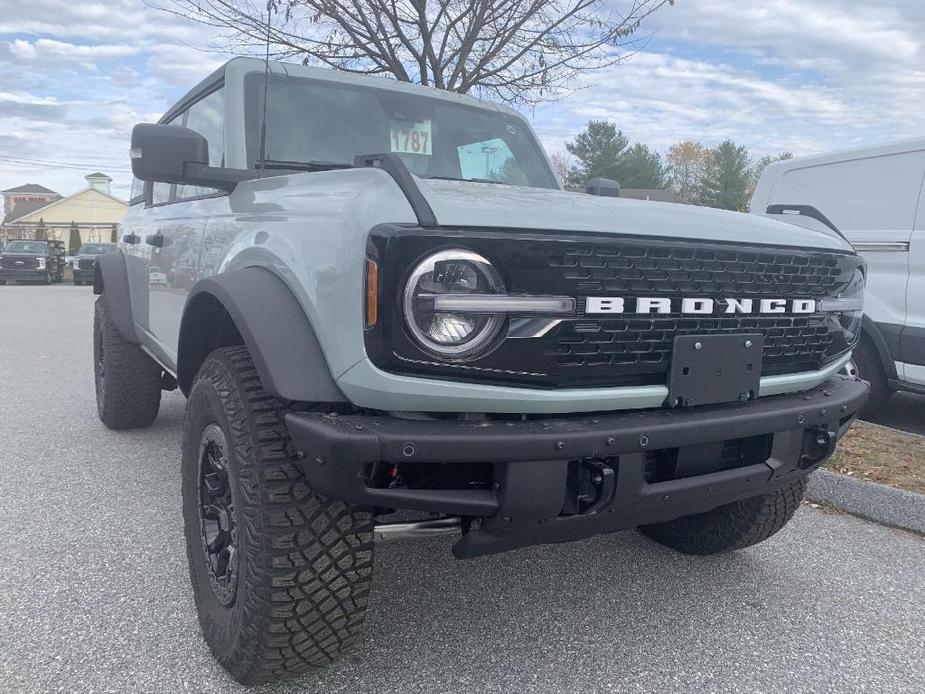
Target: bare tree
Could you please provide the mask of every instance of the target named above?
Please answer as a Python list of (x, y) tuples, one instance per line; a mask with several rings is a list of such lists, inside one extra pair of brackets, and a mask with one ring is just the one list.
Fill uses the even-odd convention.
[(247, 0), (160, 0), (149, 0), (154, 6), (219, 29), (223, 38), (212, 47), (236, 53), (252, 53), (269, 40), (271, 57), (282, 59), (300, 59), (306, 64), (319, 64), (356, 73), (390, 75), (397, 79), (462, 93), (472, 92), (507, 103), (532, 104), (557, 98), (575, 89), (578, 74), (621, 62), (638, 47), (640, 24), (655, 11), (675, 0), (269, 0), (266, 6)]

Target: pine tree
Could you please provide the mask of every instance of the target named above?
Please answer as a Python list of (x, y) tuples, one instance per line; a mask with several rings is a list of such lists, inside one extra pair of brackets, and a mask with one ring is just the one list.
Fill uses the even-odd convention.
[(624, 152), (619, 159), (616, 178), (623, 188), (661, 189), (665, 187), (666, 183), (665, 169), (659, 153), (649, 149), (645, 144), (636, 144)]
[(702, 182), (701, 202), (705, 205), (722, 209), (744, 211), (747, 206), (750, 187), (750, 165), (748, 151), (744, 146), (738, 146), (731, 140), (726, 140), (710, 151)]
[(72, 221), (70, 225), (68, 248), (69, 253), (75, 253), (81, 245), (81, 239), (78, 227), (75, 221)]
[(569, 153), (577, 159), (578, 164), (569, 171), (568, 180), (569, 185), (581, 186), (591, 178), (600, 177), (611, 178), (619, 181), (619, 161), (621, 155), (630, 142), (613, 124), (603, 120), (592, 120), (587, 123), (586, 129), (565, 145)]

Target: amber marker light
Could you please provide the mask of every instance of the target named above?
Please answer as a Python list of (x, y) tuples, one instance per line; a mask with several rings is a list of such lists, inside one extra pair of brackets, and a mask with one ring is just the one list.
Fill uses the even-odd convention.
[(367, 257), (366, 263), (365, 298), (365, 329), (373, 328), (377, 323), (378, 319), (378, 264), (373, 260)]

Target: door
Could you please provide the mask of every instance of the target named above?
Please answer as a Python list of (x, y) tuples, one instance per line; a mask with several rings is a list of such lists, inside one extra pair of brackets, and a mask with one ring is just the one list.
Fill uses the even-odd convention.
[(865, 313), (877, 324), (890, 346), (894, 359), (898, 360), (900, 336), (906, 321), (911, 237), (925, 168), (925, 150), (860, 156), (854, 158), (791, 169), (783, 173), (775, 201), (786, 203), (805, 202), (822, 211), (843, 233), (868, 263), (868, 275), (865, 296)]
[(907, 296), (907, 317), (901, 340), (901, 363), (896, 366), (903, 368), (898, 376), (911, 383), (925, 386), (925, 181), (920, 194), (914, 229), (909, 250), (909, 276)]
[[(190, 290), (202, 276), (201, 259), (204, 229), (223, 191), (198, 186), (153, 184), (152, 204), (147, 211), (144, 234), (141, 240), (147, 250), (148, 328), (150, 334), (171, 364), (175, 365), (183, 310)], [(211, 166), (222, 166), (224, 157), (223, 125), (224, 89), (220, 87), (201, 97), (173, 121), (196, 131), (205, 137), (209, 146), (209, 162)], [(165, 197), (165, 201), (157, 204), (153, 200)]]

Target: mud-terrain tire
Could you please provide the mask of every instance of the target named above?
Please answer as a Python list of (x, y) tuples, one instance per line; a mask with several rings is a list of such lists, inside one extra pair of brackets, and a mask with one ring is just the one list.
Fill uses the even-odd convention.
[(137, 345), (124, 339), (113, 323), (103, 294), (96, 300), (94, 318), (93, 354), (97, 409), (100, 420), (110, 429), (117, 430), (147, 427), (154, 422), (158, 414), (161, 395), (161, 367)]
[(229, 347), (212, 351), (200, 368), (189, 395), (184, 422), (182, 482), (184, 524), (190, 574), (202, 635), (216, 658), (237, 681), (248, 684), (277, 680), (329, 664), (357, 642), (364, 619), (373, 573), (373, 527), (370, 512), (315, 493), (305, 481), (291, 447), (283, 419), (287, 406), (264, 390), (246, 347)]
[(739, 550), (759, 543), (771, 537), (785, 526), (799, 507), (806, 487), (805, 478), (801, 478), (774, 492), (725, 505), (705, 513), (683, 517), (667, 522), (640, 527), (642, 533), (659, 543), (686, 554), (707, 555)]
[(887, 378), (877, 355), (872, 346), (866, 337), (863, 337), (854, 349), (852, 357), (857, 369), (858, 375), (870, 384), (868, 399), (860, 411), (861, 416), (869, 416), (880, 414), (882, 409), (888, 402), (892, 393), (887, 384)]

